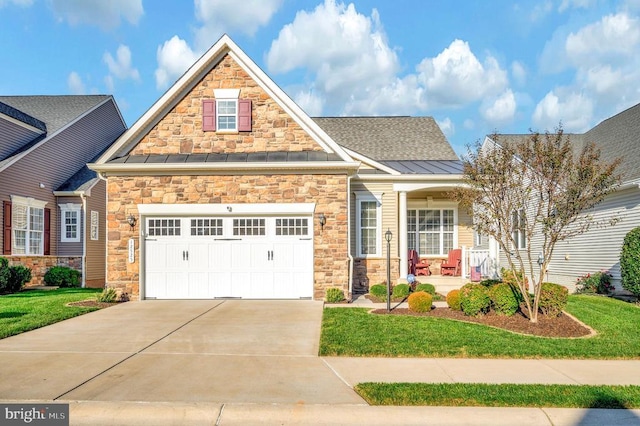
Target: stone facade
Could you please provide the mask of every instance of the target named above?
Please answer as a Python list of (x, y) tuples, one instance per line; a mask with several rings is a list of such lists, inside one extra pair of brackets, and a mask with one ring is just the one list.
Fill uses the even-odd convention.
[(82, 257), (35, 256), (6, 256), (10, 266), (22, 265), (31, 269), (32, 275), (32, 280), (25, 285), (26, 287), (33, 286), (38, 286), (45, 285), (44, 280), (44, 276), (49, 269), (54, 266), (64, 266), (72, 268), (82, 273)]
[[(286, 113), (228, 54), (214, 69), (205, 76), (140, 142), (129, 154), (133, 155), (162, 154), (244, 153), (284, 151), (319, 151), (323, 149), (290, 117)], [(231, 133), (219, 132), (203, 132), (202, 127), (202, 101), (214, 99), (214, 89), (240, 89), (240, 99), (250, 99), (252, 103), (252, 131)]]
[[(386, 283), (387, 279), (387, 269), (386, 258), (374, 258), (370, 259), (366, 258), (355, 258), (353, 272), (353, 292), (357, 294), (363, 294), (368, 292), (371, 285)], [(391, 257), (390, 261), (391, 271), (391, 285), (395, 284), (399, 275), (399, 259), (396, 257)]]
[[(139, 297), (140, 269), (140, 245), (138, 228), (132, 231), (126, 220), (130, 213), (138, 217), (137, 205), (152, 203), (176, 204), (219, 203), (225, 204), (240, 203), (316, 203), (316, 212), (326, 215), (326, 223), (323, 230), (318, 226), (314, 226), (314, 299), (322, 300), (328, 287), (340, 287), (347, 293), (348, 289), (347, 200), (347, 175), (324, 175), (292, 174), (286, 175), (191, 176), (150, 176), (120, 177), (112, 176), (108, 178), (107, 285), (128, 293), (134, 299)], [(135, 263), (128, 263), (128, 241), (135, 238)]]

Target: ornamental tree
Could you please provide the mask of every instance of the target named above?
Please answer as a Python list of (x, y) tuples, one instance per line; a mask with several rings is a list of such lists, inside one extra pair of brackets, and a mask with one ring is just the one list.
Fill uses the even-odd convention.
[(468, 148), (467, 156), (463, 158), (464, 170), (463, 185), (455, 191), (454, 196), (462, 205), (467, 207), (474, 219), (473, 227), (476, 232), (493, 237), (501, 249), (509, 269), (525, 272), (512, 274), (522, 294), (533, 293), (531, 298), (525, 297), (522, 303), (531, 322), (537, 322), (541, 286), (556, 244), (587, 231), (594, 226), (614, 225), (618, 218), (599, 220), (589, 214), (591, 209), (598, 204), (620, 184), (620, 177), (616, 172), (620, 159), (607, 163), (600, 158), (600, 152), (593, 143), (587, 143), (581, 148), (575, 147), (560, 126), (555, 133), (544, 133), (532, 132), (528, 135), (510, 136), (496, 134)]

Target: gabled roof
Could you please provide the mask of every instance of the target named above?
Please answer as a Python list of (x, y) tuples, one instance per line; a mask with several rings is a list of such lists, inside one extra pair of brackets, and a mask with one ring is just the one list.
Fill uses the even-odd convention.
[(47, 132), (46, 124), (42, 121), (35, 118), (5, 103), (0, 102), (0, 114), (5, 115), (43, 132)]
[(327, 154), (336, 154), (342, 163), (350, 167), (358, 166), (349, 155), (336, 143), (255, 64), (225, 33), (202, 57), (200, 57), (157, 102), (116, 141), (96, 163), (90, 166), (96, 170), (104, 170), (106, 165), (116, 158), (126, 156), (149, 131), (215, 67), (228, 54), (281, 108), (317, 143), (322, 147)]
[(342, 146), (377, 161), (430, 160), (458, 161), (459, 159), (439, 127), (432, 117), (384, 116), (382, 117), (316, 117), (312, 119), (333, 139)]

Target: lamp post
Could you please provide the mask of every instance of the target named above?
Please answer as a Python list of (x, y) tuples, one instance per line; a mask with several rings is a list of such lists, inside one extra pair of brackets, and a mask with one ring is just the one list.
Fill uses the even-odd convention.
[(391, 276), (390, 271), (390, 243), (392, 239), (392, 232), (388, 229), (384, 234), (387, 245), (387, 311), (390, 312), (390, 300), (391, 296), (390, 285)]

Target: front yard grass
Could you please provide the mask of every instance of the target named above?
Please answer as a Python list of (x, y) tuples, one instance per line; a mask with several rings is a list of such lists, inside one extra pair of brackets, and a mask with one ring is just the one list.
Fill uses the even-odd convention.
[(88, 299), (95, 299), (96, 295), (100, 293), (101, 289), (66, 288), (54, 290), (28, 290), (13, 294), (0, 296), (0, 339), (55, 323), (60, 321), (96, 310), (94, 307), (72, 307), (66, 306), (67, 303), (80, 301)]
[(370, 405), (416, 406), (460, 406), (505, 407), (545, 407), (625, 409), (640, 408), (640, 386), (545, 385), (533, 384), (485, 384), (451, 383), (428, 384), (422, 383), (361, 383), (354, 388)]
[(568, 339), (525, 336), (486, 326), (438, 318), (369, 314), (367, 309), (353, 308), (328, 308), (324, 310), (320, 348), (320, 356), (386, 357), (464, 357), (487, 358), (546, 358), (627, 359), (640, 358), (640, 306), (604, 297), (580, 295), (571, 295), (566, 311), (594, 329), (599, 334), (589, 338)]

